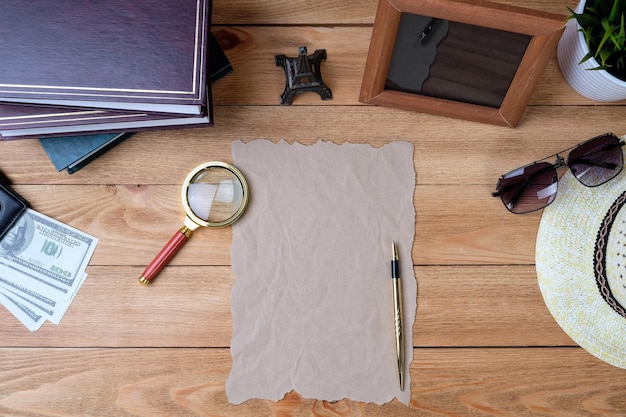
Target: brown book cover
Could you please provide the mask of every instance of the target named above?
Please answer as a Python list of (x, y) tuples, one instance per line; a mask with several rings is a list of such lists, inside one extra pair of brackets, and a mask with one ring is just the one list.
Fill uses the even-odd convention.
[(71, 0), (45, 1), (2, 0), (0, 23), (0, 100), (24, 103), (56, 105), (199, 115), (206, 114), (207, 98), (206, 64), (211, 0), (109, 0), (105, 1), (89, 0), (78, 2)]

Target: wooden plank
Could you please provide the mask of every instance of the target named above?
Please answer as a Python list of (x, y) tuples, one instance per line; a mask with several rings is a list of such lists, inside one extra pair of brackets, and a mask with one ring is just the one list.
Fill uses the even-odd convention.
[(599, 414), (618, 415), (626, 410), (623, 370), (605, 364), (580, 349), (573, 348), (572, 349), (480, 349), (429, 351), (415, 350), (411, 376), (414, 378), (412, 407), (440, 415), (482, 415), (532, 416), (541, 415), (566, 416)]
[[(216, 105), (256, 104), (261, 105), (279, 105), (279, 97), (284, 88), (285, 78), (282, 68), (275, 65), (274, 60), (275, 55), (282, 54), (295, 57), (299, 46), (307, 46), (310, 54), (316, 49), (326, 49), (328, 57), (322, 64), (322, 73), (325, 84), (333, 91), (333, 100), (323, 102), (318, 95), (314, 93), (300, 95), (291, 106), (310, 105), (322, 106), (359, 105), (359, 97), (372, 31), (371, 27), (336, 26), (308, 27), (226, 26), (214, 27), (212, 31), (234, 67), (234, 71), (214, 85), (213, 98)], [(530, 105), (589, 105), (598, 104), (580, 96), (568, 86), (561, 75), (556, 59), (556, 48), (553, 49), (549, 63), (531, 100)]]
[[(89, 266), (89, 276), (59, 326), (46, 323), (41, 330), (31, 334), (4, 309), (0, 309), (0, 328), (3, 346), (76, 347), (225, 347), (230, 345), (232, 326), (230, 295), (233, 279), (230, 267), (200, 267), (184, 266), (166, 267), (150, 287), (141, 286), (136, 280), (142, 268), (131, 266)], [(415, 270), (418, 287), (417, 309), (413, 337), (413, 345), (422, 347), (463, 346), (535, 346), (573, 345), (572, 341), (561, 331), (548, 312), (538, 288), (534, 266), (435, 266), (431, 267), (418, 266)]]
[(213, 2), (212, 25), (234, 24), (261, 25), (293, 25), (324, 24), (328, 25), (339, 24), (372, 24), (377, 2), (373, 1), (361, 0), (346, 2), (330, 2), (318, 0), (308, 1), (275, 0), (261, 1), (247, 0), (234, 2), (227, 0), (218, 0)]
[[(217, 0), (213, 1), (212, 20), (213, 25), (230, 25), (234, 23), (252, 25), (290, 25), (294, 24), (319, 25), (366, 24), (373, 24), (377, 1), (365, 0), (355, 0), (348, 2), (328, 2), (317, 0), (310, 1), (288, 0), (263, 0), (259, 1), (249, 0), (233, 2), (229, 0)], [(558, 0), (499, 0), (498, 3), (510, 4), (548, 12), (563, 14), (567, 13), (566, 6), (575, 7), (576, 1), (568, 0), (565, 4)]]
[(278, 403), (255, 399), (236, 406), (229, 404), (225, 392), (225, 384), (231, 365), (228, 349), (85, 349), (81, 350), (53, 349), (5, 349), (0, 352), (0, 414), (20, 416), (50, 415), (71, 417), (96, 416), (239, 416), (243, 417), (284, 416), (302, 416), (387, 417), (453, 415), (491, 416), (496, 415), (532, 416), (537, 415), (569, 416), (576, 415), (621, 415), (626, 408), (626, 381), (621, 370), (603, 363), (578, 348), (546, 349), (416, 349), (411, 367), (412, 387), (412, 400), (409, 408), (395, 401), (384, 406), (350, 401), (329, 402), (305, 399), (293, 391)]
[[(143, 265), (142, 270), (148, 264), (171, 237), (182, 227), (185, 216), (180, 195), (181, 184), (173, 185), (85, 185), (15, 186), (16, 191), (32, 202), (32, 208), (51, 217), (98, 237), (99, 243), (90, 265)], [(191, 238), (185, 246), (172, 260), (172, 265), (230, 265), (230, 243), (232, 239), (232, 231), (230, 227), (224, 228), (200, 228), (193, 233)], [(143, 271), (139, 270), (134, 274), (138, 275)]]
[(437, 266), (429, 267), (419, 266), (414, 269), (418, 285), (417, 309), (413, 334), (414, 346), (426, 347), (449, 346), (574, 346), (573, 342), (560, 328), (550, 314), (544, 303), (538, 285), (534, 266), (472, 266)]
[(129, 185), (180, 184), (192, 167), (209, 160), (232, 161), (230, 146), (232, 140), (248, 141), (263, 138), (276, 142), (282, 140), (311, 144), (321, 140), (337, 143), (368, 143), (376, 147), (397, 140), (415, 143), (414, 158), (418, 184), (484, 184), (490, 192), (500, 175), (520, 166), (572, 146), (605, 131), (612, 131), (619, 135), (626, 134), (626, 120), (621, 106), (530, 106), (520, 127), (514, 129), (374, 106), (347, 106), (336, 109), (320, 106), (221, 106), (215, 108), (216, 126), (212, 128), (189, 129), (140, 133), (74, 174), (57, 173), (37, 142), (30, 140), (0, 142), (0, 168), (17, 184), (124, 184)]
[(232, 334), (232, 324), (229, 300), (233, 277), (229, 267), (166, 267), (149, 287), (140, 284), (137, 278), (144, 267), (109, 267), (89, 266), (88, 271), (89, 275), (59, 326), (47, 323), (37, 332), (31, 333), (4, 309), (0, 307), (0, 325), (3, 335), (1, 345), (5, 346), (110, 347), (196, 347), (229, 347)]
[(359, 104), (358, 97), (372, 28), (360, 27), (247, 27), (214, 27), (212, 31), (231, 62), (234, 69), (232, 73), (217, 82), (214, 87), (214, 100), (216, 104), (239, 104), (280, 105), (280, 96), (285, 86), (285, 77), (283, 69), (275, 65), (275, 55), (284, 54), (289, 57), (297, 57), (299, 46), (307, 46), (309, 55), (317, 49), (326, 49), (327, 59), (322, 63), (321, 71), (324, 82), (332, 91), (334, 99), (322, 101), (319, 95), (314, 93), (302, 94), (295, 99), (292, 105), (314, 105), (333, 106), (347, 104)]
[(445, 264), (535, 264), (535, 242), (542, 212), (536, 212), (523, 215), (514, 215), (507, 211), (499, 198), (492, 197), (490, 188), (483, 186), (424, 185), (416, 188), (415, 202), (416, 214), (416, 232), (413, 251), (413, 260), (415, 264), (437, 265)]
[[(182, 226), (185, 215), (180, 197), (180, 185), (18, 185), (14, 188), (31, 202), (33, 209), (100, 238), (97, 250), (92, 259), (92, 265), (147, 265), (175, 232)], [(413, 250), (413, 262), (418, 265), (465, 264), (534, 264), (535, 240), (542, 212), (519, 215), (510, 214), (498, 199), (491, 196), (492, 186), (478, 185), (418, 185), (415, 192), (416, 234)], [(171, 260), (171, 265), (230, 265), (231, 227), (221, 228), (198, 228), (184, 248)]]

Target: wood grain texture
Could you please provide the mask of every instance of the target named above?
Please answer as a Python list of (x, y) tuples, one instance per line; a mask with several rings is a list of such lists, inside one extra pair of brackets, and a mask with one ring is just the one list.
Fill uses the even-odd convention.
[[(546, 308), (537, 283), (533, 254), (541, 213), (512, 216), (491, 193), (500, 174), (607, 131), (626, 135), (625, 103), (598, 104), (578, 96), (562, 79), (554, 52), (517, 129), (362, 104), (358, 99), (378, 1), (214, 0), (212, 30), (234, 66), (234, 72), (213, 85), (215, 127), (141, 132), (73, 175), (56, 172), (37, 141), (0, 142), (0, 168), (36, 210), (97, 236), (100, 242), (88, 270), (89, 276), (59, 326), (45, 324), (40, 331), (31, 334), (5, 310), (0, 310), (0, 417), (142, 416), (324, 416), (621, 416), (626, 414), (626, 372), (602, 362), (581, 349), (559, 327)], [(182, 224), (184, 215), (178, 191), (189, 170), (208, 159), (232, 162), (231, 141), (250, 141), (261, 138), (311, 144), (320, 141), (367, 143), (377, 147), (396, 140), (414, 144), (416, 226), (412, 255), (418, 286), (416, 320), (413, 330), (412, 399), (409, 408), (396, 401), (382, 406), (345, 400), (331, 403), (304, 398), (294, 391), (278, 403), (255, 399), (238, 406), (229, 404), (223, 390), (232, 364), (229, 351), (232, 328), (230, 293), (234, 278), (230, 265), (231, 229), (198, 230), (149, 288), (138, 284), (137, 277), (160, 248)], [(302, 94), (289, 107), (278, 104), (285, 82), (282, 69), (274, 65), (275, 54), (295, 55), (300, 45), (327, 50), (328, 58), (322, 65), (324, 80), (333, 91), (333, 100), (322, 102), (317, 94)], [(563, 15), (576, 0), (501, 0), (505, 3)]]
[[(274, 64), (274, 55), (281, 54), (296, 56), (298, 46), (306, 45), (311, 49), (326, 49), (328, 57), (322, 66), (322, 72), (325, 83), (333, 90), (333, 100), (322, 102), (317, 95), (302, 95), (292, 104), (296, 106), (307, 105), (357, 105), (372, 32), (371, 26), (291, 27), (255, 26), (214, 26), (212, 32), (237, 70), (214, 86), (214, 99), (217, 104), (226, 104), (230, 105), (244, 103), (274, 105), (279, 103), (279, 96), (284, 85), (284, 75), (282, 69)], [(594, 104), (591, 101), (580, 96), (568, 87), (559, 73), (555, 50), (530, 102), (531, 105), (542, 104)], [(258, 79), (266, 79), (271, 82), (254, 84), (254, 88), (241, 80), (250, 80), (252, 75), (256, 75)]]
[[(101, 238), (92, 260), (93, 265), (147, 265), (170, 237), (182, 226), (185, 215), (180, 196), (180, 185), (76, 185), (54, 184), (43, 187), (36, 185), (16, 185), (15, 189), (32, 203), (32, 208)], [(422, 185), (418, 184), (415, 191), (416, 235), (412, 255), (414, 263), (435, 265), (443, 263), (450, 264), (534, 264), (534, 244), (541, 213), (534, 213), (524, 216), (513, 215), (504, 209), (500, 200), (491, 196), (492, 185)], [(171, 261), (171, 265), (229, 265), (232, 228), (198, 228), (185, 246)], [(68, 205), (68, 197), (84, 199), (81, 205)]]
[(504, 415), (525, 416), (548, 415), (620, 415), (626, 405), (626, 395), (622, 387), (626, 380), (623, 373), (589, 356), (577, 348), (531, 349), (414, 349), (411, 369), (413, 398), (409, 408), (395, 401), (383, 406), (344, 400), (333, 403), (302, 398), (295, 392), (289, 393), (281, 402), (250, 400), (238, 406), (229, 405), (225, 393), (225, 383), (231, 364), (227, 349), (84, 349), (79, 351), (64, 349), (3, 349), (0, 353), (0, 414), (31, 416), (163, 416), (190, 416), (294, 417), (299, 416), (386, 417), (457, 415)]
[[(286, 0), (263, 0), (259, 1), (249, 0), (233, 2), (228, 0), (214, 0), (213, 5), (213, 15), (212, 24), (217, 25), (229, 25), (236, 24), (259, 25), (344, 25), (373, 24), (377, 1), (365, 0), (358, 0), (329, 2), (322, 0), (316, 0), (305, 2), (297, 2)], [(499, 3), (530, 8), (547, 12), (565, 14), (565, 5), (575, 6), (577, 1), (541, 0), (504, 0)]]
[(248, 141), (263, 138), (276, 142), (281, 140), (311, 144), (321, 140), (339, 143), (368, 143), (376, 147), (394, 140), (405, 140), (415, 144), (417, 184), (485, 184), (491, 190), (504, 172), (562, 150), (593, 136), (608, 131), (624, 134), (626, 125), (622, 106), (530, 106), (520, 126), (514, 129), (375, 106), (343, 106), (338, 109), (321, 106), (220, 106), (215, 109), (216, 126), (212, 128), (186, 129), (137, 134), (90, 165), (88, 170), (71, 175), (56, 174), (45, 154), (36, 141), (10, 141), (1, 143), (0, 165), (16, 184), (142, 184), (181, 184), (188, 172), (201, 163), (211, 159), (232, 161), (230, 146), (232, 140)]
[[(228, 266), (166, 266), (158, 278), (148, 288), (139, 284), (136, 279), (144, 267), (126, 266), (89, 266), (89, 276), (79, 293), (80, 300), (72, 304), (59, 326), (47, 323), (37, 332), (25, 336), (23, 326), (5, 310), (0, 310), (3, 346), (20, 347), (27, 341), (29, 346), (88, 347), (228, 347), (232, 336), (232, 322), (229, 298), (234, 277)], [(533, 266), (417, 266), (414, 271), (418, 281), (418, 291), (416, 319), (413, 331), (413, 345), (419, 347), (498, 346), (502, 347), (547, 346), (574, 346), (573, 342), (562, 332), (549, 313), (538, 290)]]

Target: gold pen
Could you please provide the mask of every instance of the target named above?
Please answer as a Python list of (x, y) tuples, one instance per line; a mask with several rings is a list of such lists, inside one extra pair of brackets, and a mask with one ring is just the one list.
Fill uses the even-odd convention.
[(401, 281), (399, 271), (399, 262), (397, 248), (395, 242), (392, 242), (391, 276), (393, 284), (394, 313), (395, 333), (395, 338), (397, 362), (400, 386), (401, 391), (404, 391), (404, 353), (403, 330), (403, 317)]

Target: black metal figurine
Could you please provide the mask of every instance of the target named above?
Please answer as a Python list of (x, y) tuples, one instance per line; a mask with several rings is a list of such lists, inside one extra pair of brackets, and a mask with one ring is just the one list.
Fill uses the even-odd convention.
[(307, 49), (304, 45), (299, 48), (299, 55), (295, 58), (289, 58), (284, 55), (276, 55), (275, 60), (276, 66), (282, 66), (284, 70), (286, 78), (286, 84), (285, 89), (280, 98), (282, 105), (290, 105), (295, 97), (300, 94), (306, 92), (315, 92), (319, 94), (322, 100), (328, 100), (332, 99), (332, 91), (323, 83), (321, 72), (321, 61), (326, 59), (326, 49), (317, 50), (312, 54), (307, 57)]

